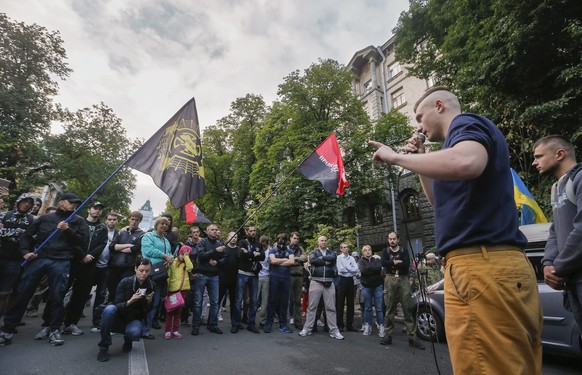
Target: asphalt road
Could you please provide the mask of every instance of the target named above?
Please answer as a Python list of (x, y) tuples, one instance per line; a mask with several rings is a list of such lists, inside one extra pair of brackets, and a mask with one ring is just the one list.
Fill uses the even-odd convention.
[[(224, 332), (223, 336), (215, 334), (203, 328), (199, 336), (191, 336), (189, 328), (183, 326), (184, 339), (163, 340), (163, 330), (153, 330), (157, 340), (138, 341), (129, 355), (121, 352), (122, 338), (119, 334), (113, 337), (113, 344), (110, 349), (111, 359), (103, 364), (96, 360), (99, 335), (90, 333), (90, 319), (83, 319), (79, 325), (86, 333), (80, 337), (64, 336), (65, 344), (59, 347), (53, 347), (46, 342), (32, 340), (40, 328), (41, 318), (24, 318), (26, 326), (20, 327), (11, 345), (0, 347), (0, 375), (57, 374), (87, 375), (148, 374), (260, 374), (284, 375), (319, 374), (452, 374), (447, 347), (444, 343), (435, 344), (433, 351), (429, 342), (422, 342), (428, 348), (424, 351), (408, 348), (406, 336), (398, 330), (393, 336), (394, 344), (388, 347), (380, 345), (376, 331), (373, 336), (364, 336), (358, 332), (347, 332), (343, 341), (333, 339), (326, 333), (320, 331), (308, 337), (300, 337), (297, 330), (290, 334), (284, 334), (279, 332), (254, 334), (245, 330), (231, 335), (228, 313), (223, 313), (225, 320), (219, 325)], [(543, 373), (551, 375), (582, 374), (582, 362), (571, 358), (556, 356), (544, 356)]]

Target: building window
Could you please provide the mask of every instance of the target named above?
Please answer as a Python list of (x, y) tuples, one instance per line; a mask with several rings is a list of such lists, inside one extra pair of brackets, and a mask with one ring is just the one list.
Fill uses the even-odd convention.
[(421, 218), (420, 212), (420, 208), (418, 194), (414, 191), (403, 196), (402, 201), (404, 209), (404, 217), (406, 221), (417, 220)]
[(372, 84), (372, 80), (370, 80), (365, 83), (363, 89), (364, 87), (364, 94), (365, 94), (369, 92), (373, 89)]
[(400, 89), (391, 94), (392, 104), (392, 108), (398, 108), (404, 105), (406, 102), (403, 89), (401, 87)]
[(399, 62), (395, 62), (388, 67), (388, 79), (392, 79), (393, 78), (401, 72), (401, 66)]
[(372, 225), (378, 225), (384, 222), (383, 217), (382, 210), (382, 206), (379, 204), (372, 206), (370, 208), (371, 219)]

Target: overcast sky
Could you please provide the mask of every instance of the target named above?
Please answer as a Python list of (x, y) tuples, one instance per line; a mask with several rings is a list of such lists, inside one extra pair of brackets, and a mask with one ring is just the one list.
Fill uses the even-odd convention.
[[(345, 65), (357, 51), (370, 45), (379, 46), (389, 39), (401, 12), (408, 9), (408, 0), (213, 0), (209, 1), (175, 0), (0, 0), (0, 10), (13, 20), (42, 25), (51, 31), (58, 30), (61, 34), (73, 73), (66, 81), (60, 83), (60, 95), (55, 99), (73, 111), (102, 102), (112, 108), (121, 119), (130, 137), (150, 138), (190, 97), (195, 97), (201, 128), (211, 125), (229, 112), (230, 102), (249, 93), (262, 95), (268, 104), (275, 100), (277, 87), (289, 73), (298, 69), (302, 71), (320, 58), (332, 58)], [(136, 210), (149, 198), (156, 215), (163, 211), (167, 197), (153, 183), (149, 176), (136, 172), (138, 182), (131, 208)]]

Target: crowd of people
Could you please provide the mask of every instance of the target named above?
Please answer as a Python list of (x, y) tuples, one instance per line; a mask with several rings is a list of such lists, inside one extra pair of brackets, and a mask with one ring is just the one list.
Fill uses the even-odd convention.
[[(210, 333), (223, 334), (218, 322), (222, 321), (221, 304), (229, 300), (231, 333), (235, 334), (244, 329), (256, 334), (278, 331), (287, 335), (297, 329), (300, 336), (308, 336), (319, 328), (328, 332), (331, 338), (342, 340), (344, 331), (357, 331), (354, 318), (356, 304), (360, 304), (363, 317), (361, 330), (364, 335), (371, 335), (374, 311), (382, 344), (390, 344), (396, 306), (399, 301), (406, 318), (410, 347), (425, 349), (415, 338), (415, 328), (409, 307), (412, 263), (406, 249), (400, 247), (397, 233), (388, 234), (388, 245), (381, 255), (373, 255), (370, 245), (350, 254), (349, 244), (342, 243), (337, 250), (328, 248), (326, 236), (319, 237), (316, 248), (307, 253), (300, 245), (300, 233), (280, 234), (272, 241), (265, 235), (258, 237), (255, 225), (246, 226), (242, 239), (233, 231), (223, 237), (217, 224), (209, 224), (203, 232), (197, 225), (191, 228), (186, 239), (181, 242), (170, 215), (161, 215), (148, 232), (139, 228), (143, 215), (137, 211), (131, 212), (127, 227), (118, 229), (118, 213), (108, 212), (103, 215), (104, 205), (96, 201), (89, 204), (84, 218), (71, 214), (81, 201), (74, 193), (64, 193), (57, 206), (39, 215), (40, 204), (31, 193), (17, 197), (13, 210), (0, 212), (0, 315), (5, 318), (0, 333), (0, 345), (10, 344), (25, 314), (35, 317), (38, 306), (37, 296), (46, 300), (41, 329), (34, 339), (49, 341), (51, 345), (58, 346), (64, 343), (63, 335), (79, 336), (85, 332), (78, 327), (85, 307), (94, 294), (91, 332), (100, 334), (98, 361), (108, 361), (112, 333), (124, 334), (123, 352), (131, 351), (134, 340), (155, 340), (154, 329), (165, 328), (163, 339), (182, 339), (181, 328), (188, 327), (192, 336), (199, 336), (203, 324)], [(394, 289), (390, 280), (403, 285), (403, 289)], [(5, 188), (0, 192), (3, 197), (9, 193)]]

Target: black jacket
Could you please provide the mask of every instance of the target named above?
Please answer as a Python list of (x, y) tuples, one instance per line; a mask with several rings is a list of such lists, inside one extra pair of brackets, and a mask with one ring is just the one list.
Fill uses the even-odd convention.
[[(398, 271), (399, 276), (408, 275), (409, 271), (410, 263), (410, 259), (407, 251), (404, 247), (400, 246), (397, 253), (392, 252), (389, 247), (382, 250), (381, 255), (382, 265), (387, 275), (388, 274), (394, 275)], [(398, 264), (394, 264), (394, 260), (398, 260), (402, 260), (402, 262)]]
[(253, 250), (245, 252), (240, 249), (238, 256), (239, 256), (239, 264), (238, 268), (242, 271), (253, 273), (257, 276), (262, 267), (260, 262), (265, 260), (265, 251), (262, 246), (256, 247), (253, 246)]
[[(40, 258), (63, 259), (82, 258), (85, 254), (83, 250), (85, 235), (85, 223), (82, 217), (76, 215), (68, 221), (69, 229), (65, 230), (57, 230), (54, 236), (39, 250), (38, 255)], [(58, 223), (68, 218), (71, 213), (58, 209), (56, 212), (42, 215), (37, 218), (26, 230), (20, 237), (20, 251), (22, 255), (32, 252), (35, 246), (40, 246), (57, 228)]]
[(358, 267), (360, 271), (361, 277), (360, 279), (362, 286), (372, 288), (374, 288), (382, 284), (383, 279), (382, 276), (382, 267), (381, 260), (375, 257), (371, 257), (369, 260), (363, 257), (358, 261)]
[[(216, 251), (216, 248), (224, 245), (222, 241), (218, 240), (211, 240), (208, 238), (204, 238), (199, 240), (196, 251), (197, 255), (197, 267), (196, 272), (209, 276), (214, 276), (219, 275), (220, 268), (225, 261), (225, 253)], [(218, 262), (214, 267), (208, 263), (211, 259), (215, 260)]]
[(120, 316), (124, 323), (128, 323), (134, 320), (145, 320), (151, 304), (144, 298), (129, 305), (125, 304), (139, 288), (147, 288), (147, 294), (151, 293), (154, 289), (154, 282), (148, 277), (141, 286), (135, 276), (130, 276), (121, 280), (117, 286), (116, 295), (114, 302), (117, 308), (117, 314)]
[(1, 247), (0, 248), (0, 260), (22, 260), (22, 255), (19, 249), (19, 238), (34, 221), (34, 217), (32, 214), (19, 212), (17, 208), (13, 210), (5, 213), (0, 222), (4, 225), (0, 230)]
[[(133, 230), (127, 230), (119, 231), (109, 246), (110, 256), (109, 265), (114, 267), (123, 268), (134, 268), (137, 255), (141, 254), (141, 239), (145, 232), (138, 228)], [(131, 244), (135, 245), (131, 249), (131, 253), (125, 253), (115, 250), (115, 244)]]
[(98, 222), (94, 223), (89, 222), (85, 219), (86, 228), (85, 233), (85, 243), (84, 249), (86, 254), (92, 255), (95, 258), (95, 262), (101, 254), (108, 240), (108, 231), (107, 227), (103, 224)]
[(337, 255), (335, 251), (327, 249), (325, 257), (319, 248), (311, 251), (309, 257), (312, 268), (311, 271), (312, 280), (327, 281), (333, 281), (333, 279), (337, 274), (337, 266), (336, 268)]

